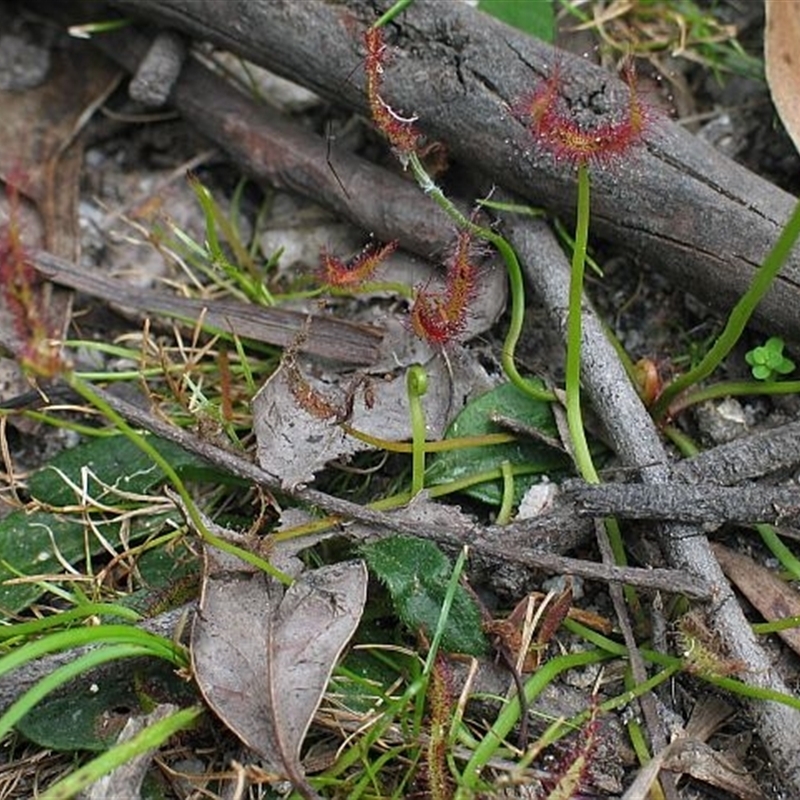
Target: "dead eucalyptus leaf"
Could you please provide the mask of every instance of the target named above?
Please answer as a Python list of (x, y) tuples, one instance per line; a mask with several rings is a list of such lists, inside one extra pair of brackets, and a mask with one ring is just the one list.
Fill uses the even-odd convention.
[(797, 3), (784, 0), (765, 0), (766, 20), (764, 39), (766, 76), (775, 106), (780, 117), (796, 148), (800, 153), (800, 8)]
[[(281, 479), (283, 485), (290, 487), (309, 482), (327, 462), (369, 449), (370, 445), (350, 435), (340, 421), (360, 432), (383, 439), (402, 441), (411, 439), (411, 430), (404, 369), (360, 381), (351, 376), (333, 375), (314, 376), (310, 364), (304, 363), (291, 367), (284, 363), (270, 377), (253, 400), (254, 429), (257, 441), (257, 461), (263, 469)], [(487, 390), (490, 385), (487, 375), (476, 359), (464, 357), (458, 350), (449, 355), (449, 365), (441, 355), (432, 358), (425, 366), (428, 376), (428, 391), (422, 399), (429, 438), (441, 438), (448, 424), (472, 394)]]
[(201, 606), (192, 631), (192, 659), (196, 680), (207, 703), (237, 736), (264, 759), (276, 774), (288, 778), (305, 798), (317, 796), (305, 780), (300, 762), (300, 749), (335, 664), (359, 622), (366, 599), (367, 571), (363, 561), (343, 562), (301, 574), (288, 589), (264, 573), (227, 554), (206, 547), (206, 566)]
[(697, 780), (722, 789), (743, 800), (759, 800), (765, 796), (755, 781), (746, 771), (706, 744), (695, 739), (683, 737), (675, 740), (654, 756), (638, 773), (636, 779), (624, 793), (622, 800), (646, 800), (650, 795), (650, 790), (662, 769), (678, 773), (690, 775)]
[[(772, 571), (756, 563), (752, 559), (718, 543), (713, 543), (714, 554), (726, 576), (760, 613), (768, 621), (800, 615), (800, 594)], [(788, 628), (777, 632), (784, 642), (800, 655), (800, 631), (796, 628)]]
[(676, 740), (668, 746), (662, 769), (689, 775), (695, 779), (724, 790), (743, 800), (759, 800), (765, 796), (753, 777), (749, 775), (746, 769), (739, 764), (732, 763), (723, 753), (718, 752), (707, 744), (696, 740), (687, 738)]

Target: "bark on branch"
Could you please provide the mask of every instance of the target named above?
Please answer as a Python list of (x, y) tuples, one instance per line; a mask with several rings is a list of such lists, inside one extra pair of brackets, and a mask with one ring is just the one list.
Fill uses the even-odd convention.
[(800, 491), (795, 487), (767, 487), (758, 485), (730, 487), (721, 487), (709, 484), (686, 485), (674, 482), (657, 485), (613, 483), (594, 485), (571, 481), (559, 487), (558, 503), (562, 502), (581, 515), (595, 517), (613, 516), (626, 519), (673, 521), (696, 523), (721, 524), (730, 522), (783, 524), (796, 520), (800, 512)]
[[(396, 109), (418, 116), (420, 125), (432, 139), (445, 141), (456, 159), (481, 169), (490, 180), (564, 216), (572, 216), (576, 182), (570, 168), (537, 151), (529, 133), (508, 109), (558, 64), (571, 94), (605, 93), (612, 105), (626, 101), (622, 84), (606, 72), (528, 37), (463, 4), (418, 0), (393, 24), (392, 56), (384, 78), (385, 99)], [(644, 148), (612, 169), (595, 171), (592, 222), (595, 233), (625, 246), (721, 311), (727, 310), (742, 293), (791, 212), (794, 198), (724, 157), (667, 119), (657, 119), (650, 127)], [(352, 108), (365, 111), (362, 32), (389, 4), (388, 0), (350, 0), (345, 4), (306, 0), (112, 0), (121, 10), (175, 27), (195, 38), (209, 40)], [(773, 291), (760, 306), (759, 321), (771, 332), (800, 343), (800, 253), (796, 250)]]

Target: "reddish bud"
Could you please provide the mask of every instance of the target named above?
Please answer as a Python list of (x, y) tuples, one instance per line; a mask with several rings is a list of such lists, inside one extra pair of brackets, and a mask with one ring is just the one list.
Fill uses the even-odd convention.
[(633, 365), (633, 376), (636, 388), (639, 395), (646, 406), (650, 407), (659, 397), (663, 388), (663, 382), (656, 363), (652, 359), (642, 358)]
[(20, 198), (16, 184), (9, 181), (7, 187), (9, 206), (9, 221), (0, 228), (0, 290), (2, 294), (2, 303), (13, 322), (16, 341), (10, 345), (22, 365), (40, 376), (51, 377), (62, 369), (57, 349), (53, 344), (46, 311), (39, 289), (39, 278), (31, 263), (23, 243), (19, 222), (20, 216)]

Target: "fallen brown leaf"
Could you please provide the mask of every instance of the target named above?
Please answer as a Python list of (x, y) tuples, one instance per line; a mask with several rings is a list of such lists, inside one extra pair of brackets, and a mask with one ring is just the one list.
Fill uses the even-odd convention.
[[(800, 615), (800, 595), (777, 576), (774, 572), (755, 563), (752, 559), (715, 542), (713, 548), (715, 555), (727, 577), (762, 615), (767, 621), (773, 621), (787, 617)], [(796, 628), (789, 628), (777, 632), (783, 641), (800, 655), (800, 631)]]
[[(306, 798), (319, 797), (307, 782), (300, 761), (300, 749), (339, 656), (359, 623), (366, 600), (367, 570), (363, 560), (342, 562), (301, 573), (289, 588), (234, 556), (206, 546), (205, 567), (200, 609), (192, 629), (191, 652), (194, 675), (203, 697), (216, 714), (248, 747), (261, 756), (276, 777), (289, 779), (299, 793)], [(296, 543), (288, 542), (284, 551), (271, 553), (271, 562), (283, 570), (298, 572), (303, 564), (295, 557)], [(228, 531), (226, 537), (244, 546), (244, 539)], [(219, 535), (223, 530), (211, 525)]]
[(766, 76), (775, 106), (780, 117), (796, 148), (800, 151), (800, 4), (788, 0), (765, 0), (766, 15), (765, 36), (764, 40)]

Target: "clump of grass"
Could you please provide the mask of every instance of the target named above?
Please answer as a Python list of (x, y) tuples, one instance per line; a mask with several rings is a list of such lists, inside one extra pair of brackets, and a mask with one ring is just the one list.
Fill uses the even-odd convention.
[(664, 62), (667, 57), (684, 58), (712, 71), (718, 77), (727, 72), (763, 80), (764, 72), (763, 62), (745, 51), (737, 37), (739, 32), (735, 26), (724, 22), (714, 7), (705, 7), (694, 0), (560, 0), (564, 13), (577, 20), (576, 30), (586, 29), (596, 31), (603, 46), (617, 58), (638, 57), (648, 59), (664, 76), (669, 73)]

